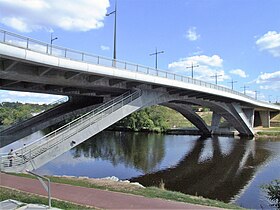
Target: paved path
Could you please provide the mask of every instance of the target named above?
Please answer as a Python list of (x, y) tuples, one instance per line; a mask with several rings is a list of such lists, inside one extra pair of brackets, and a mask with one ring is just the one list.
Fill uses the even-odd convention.
[[(62, 200), (69, 201), (74, 203), (96, 207), (104, 209), (212, 209), (212, 210), (217, 208), (207, 207), (203, 206), (170, 201), (162, 200), (163, 199), (145, 198), (145, 197), (127, 194), (89, 188), (81, 187), (55, 183), (51, 183), (51, 190), (52, 198), (56, 198)], [(23, 191), (37, 194), (47, 196), (47, 194), (38, 180), (34, 179), (20, 177), (6, 174), (0, 173), (0, 185), (8, 187), (17, 189)]]

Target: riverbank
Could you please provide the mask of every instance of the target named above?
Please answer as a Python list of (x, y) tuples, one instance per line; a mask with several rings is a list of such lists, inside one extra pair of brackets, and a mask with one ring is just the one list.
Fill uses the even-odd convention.
[[(204, 135), (201, 131), (194, 127), (182, 128), (172, 128), (162, 131), (159, 129), (153, 130), (147, 129), (143, 129), (136, 131), (133, 130), (133, 129), (121, 127), (114, 127), (106, 130), (111, 131), (131, 132), (152, 133), (159, 133), (171, 135)], [(271, 127), (269, 128), (257, 127), (255, 128), (254, 129), (256, 138), (280, 138), (280, 127)], [(221, 128), (217, 130), (216, 130), (214, 134), (211, 135), (218, 136), (238, 136), (238, 132), (234, 130), (231, 130), (227, 128)]]
[(255, 128), (255, 133), (256, 131), (255, 137), (258, 139), (263, 139), (261, 138), (265, 139), (269, 138), (270, 139), (279, 139), (280, 137), (280, 127), (274, 127), (266, 128), (259, 127)]
[[(181, 193), (168, 191), (163, 189), (159, 189), (158, 187), (152, 187), (144, 188), (136, 184), (132, 184), (127, 181), (115, 181), (111, 179), (95, 179), (84, 177), (68, 177), (62, 176), (60, 177), (56, 176), (52, 176), (48, 178), (50, 178), (52, 183), (57, 183), (83, 187), (103, 190), (115, 192), (119, 192), (127, 194), (127, 196), (131, 195), (131, 194), (139, 196), (143, 196), (147, 198), (158, 198), (171, 201), (177, 201), (185, 203), (200, 205), (205, 206), (209, 206), (230, 209), (236, 209), (241, 207), (232, 204), (228, 204), (218, 201), (195, 196), (187, 195)], [(14, 175), (23, 177), (31, 179), (35, 178), (31, 176), (26, 174), (12, 174)], [(161, 187), (163, 188), (164, 182)]]

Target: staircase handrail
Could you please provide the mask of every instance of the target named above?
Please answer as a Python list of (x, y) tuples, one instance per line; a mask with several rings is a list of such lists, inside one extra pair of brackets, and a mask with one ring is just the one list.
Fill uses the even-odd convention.
[(77, 121), (78, 121), (83, 118), (95, 112), (96, 110), (106, 106), (111, 103), (115, 100), (118, 100), (128, 94), (130, 92), (127, 92), (121, 95), (116, 98), (112, 99), (112, 100), (105, 103), (96, 108), (91, 111), (84, 114), (85, 115), (79, 116), (79, 117), (64, 125), (49, 133), (32, 142), (28, 144), (27, 144), (21, 148), (14, 150), (16, 152), (24, 150), (24, 151), (32, 149), (32, 145), (34, 147), (42, 141), (43, 141), (50, 136), (51, 136), (66, 127), (72, 126), (70, 125), (73, 124)]
[[(21, 165), (31, 160), (35, 157), (45, 152), (49, 149), (60, 143), (68, 138), (73, 135), (71, 132), (66, 132), (74, 128), (78, 128), (80, 125), (79, 131), (83, 130), (90, 124), (92, 124), (103, 118), (105, 113), (105, 117), (106, 116), (117, 110), (137, 98), (141, 96), (141, 91), (139, 90), (130, 94), (127, 92), (118, 97), (113, 99), (89, 112), (79, 117), (63, 126), (33, 142), (21, 148), (14, 151), (14, 154), (18, 154), (13, 160), (13, 165)], [(1, 158), (1, 165), (8, 164), (8, 155), (3, 155)], [(121, 103), (121, 106), (117, 107), (120, 103)], [(106, 113), (107, 110), (110, 112)]]

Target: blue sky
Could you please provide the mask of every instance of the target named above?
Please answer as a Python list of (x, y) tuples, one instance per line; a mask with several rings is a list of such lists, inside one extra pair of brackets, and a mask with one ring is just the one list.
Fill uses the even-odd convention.
[[(194, 71), (194, 78), (215, 83), (215, 79), (211, 76), (216, 74), (223, 75), (218, 78), (218, 84), (231, 88), (231, 80), (238, 82), (233, 84), (235, 90), (243, 92), (242, 85), (250, 86), (246, 92), (250, 96), (256, 97), (254, 91), (258, 91), (258, 99), (275, 102), (280, 100), (280, 19), (279, 15), (280, 7), (280, 0), (118, 0), (117, 15), (117, 59), (154, 67), (155, 57), (148, 54), (154, 53), (156, 48), (164, 53), (158, 55), (158, 68), (191, 77), (191, 71), (185, 67), (193, 65), (199, 65)], [(112, 58), (114, 15), (107, 17), (106, 14), (114, 10), (115, 0), (12, 0), (0, 0), (0, 28), (46, 42), (50, 42), (51, 31), (57, 39), (53, 44)], [(1, 90), (0, 95), (0, 101), (15, 101), (45, 103), (50, 103), (60, 97), (36, 94), (11, 92)]]

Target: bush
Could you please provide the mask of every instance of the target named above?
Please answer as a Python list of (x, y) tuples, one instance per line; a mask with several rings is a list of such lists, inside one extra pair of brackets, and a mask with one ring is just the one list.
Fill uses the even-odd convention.
[(269, 196), (267, 196), (269, 200), (273, 202), (274, 203), (270, 205), (279, 209), (280, 209), (280, 180), (272, 180), (270, 184), (264, 185), (263, 184), (262, 188), (266, 193)]

